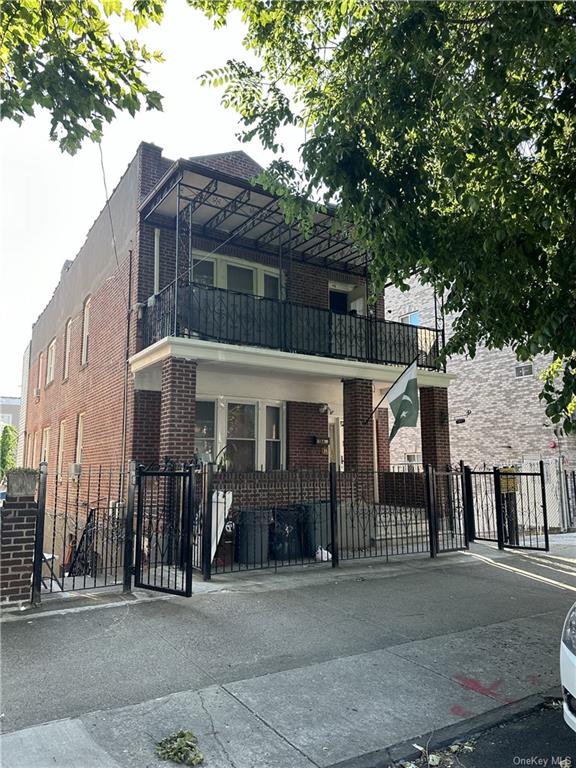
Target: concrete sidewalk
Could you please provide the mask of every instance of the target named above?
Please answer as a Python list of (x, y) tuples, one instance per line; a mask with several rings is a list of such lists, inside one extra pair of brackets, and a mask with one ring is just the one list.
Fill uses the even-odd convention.
[(558, 643), (564, 615), (576, 597), (576, 562), (567, 551), (560, 556), (522, 556), (477, 546), (472, 554), (446, 555), (434, 562), (423, 559), (348, 568), (215, 580), (208, 591), (189, 600), (177, 598), (117, 602), (108, 607), (79, 605), (69, 610), (47, 607), (43, 613), (8, 616), (3, 627), (3, 707), (2, 767), (7, 768), (119, 768), (167, 766), (154, 755), (154, 743), (181, 727), (197, 734), (207, 768), (298, 768), (302, 766), (385, 765), (388, 748), (446, 728), (466, 728), (466, 723), (558, 685)]

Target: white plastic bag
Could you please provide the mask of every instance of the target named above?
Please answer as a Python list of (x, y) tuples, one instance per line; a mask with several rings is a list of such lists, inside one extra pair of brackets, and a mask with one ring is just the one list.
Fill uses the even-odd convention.
[(324, 562), (331, 561), (332, 557), (330, 552), (320, 546), (319, 546), (315, 554), (315, 558), (317, 562)]

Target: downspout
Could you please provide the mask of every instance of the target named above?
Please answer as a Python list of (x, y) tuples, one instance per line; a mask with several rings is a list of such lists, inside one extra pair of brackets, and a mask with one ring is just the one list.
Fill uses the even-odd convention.
[[(122, 424), (121, 468), (124, 469), (126, 464), (127, 442), (127, 421), (128, 399), (128, 383), (129, 369), (130, 347), (131, 323), (132, 274), (132, 262), (133, 250), (129, 249), (128, 285), (126, 335), (123, 393)], [(122, 486), (124, 485), (124, 473), (122, 473)], [(123, 492), (125, 488), (121, 487)]]

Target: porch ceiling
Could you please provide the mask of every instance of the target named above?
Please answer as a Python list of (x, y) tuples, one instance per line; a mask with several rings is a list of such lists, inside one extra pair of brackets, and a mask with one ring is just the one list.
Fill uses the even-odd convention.
[(200, 234), (216, 236), (224, 242), (246, 243), (255, 249), (283, 253), (304, 262), (364, 275), (368, 260), (366, 254), (358, 250), (344, 232), (338, 230), (334, 208), (316, 213), (314, 225), (309, 233), (303, 235), (298, 228), (287, 225), (277, 199), (260, 186), (209, 168), (192, 160), (178, 160), (140, 206), (140, 211), (145, 221), (156, 217), (175, 221), (178, 212), (186, 216), (192, 212), (192, 230)]
[[(196, 360), (204, 368), (230, 375), (236, 371), (250, 372), (256, 375), (280, 375), (284, 378), (314, 377), (327, 380), (362, 379), (373, 381), (376, 387), (387, 390), (405, 368), (403, 366), (383, 365), (316, 356), (297, 354), (264, 348), (239, 346), (191, 338), (167, 337), (131, 357), (129, 362), (134, 376), (136, 389), (160, 390), (161, 362), (169, 357)], [(426, 370), (417, 370), (418, 386), (448, 387), (455, 375)]]

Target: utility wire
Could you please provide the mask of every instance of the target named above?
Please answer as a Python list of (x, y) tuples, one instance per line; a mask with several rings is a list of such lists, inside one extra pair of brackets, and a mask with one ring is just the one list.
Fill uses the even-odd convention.
[[(113, 248), (116, 264), (119, 271), (120, 269), (115, 232), (112, 216), (107, 184), (104, 162), (102, 147), (100, 140), (98, 144), (100, 159), (101, 170), (106, 202), (105, 205), (108, 215), (112, 238)], [(129, 310), (126, 298), (123, 291), (121, 293), (127, 313)]]

